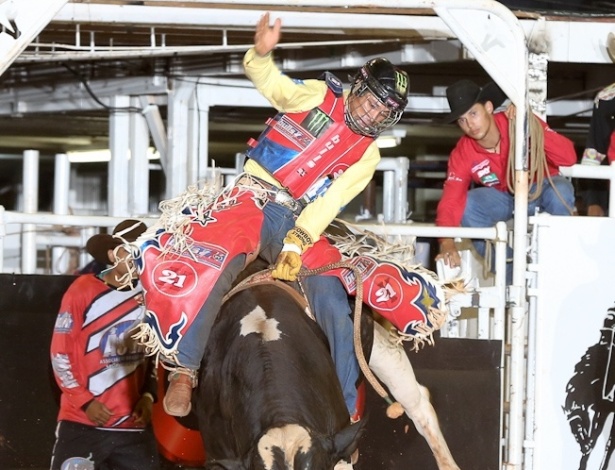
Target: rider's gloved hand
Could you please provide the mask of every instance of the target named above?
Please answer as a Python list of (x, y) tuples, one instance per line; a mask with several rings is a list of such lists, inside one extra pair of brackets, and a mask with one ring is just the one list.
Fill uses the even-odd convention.
[(295, 281), (300, 270), (302, 263), (300, 254), (290, 250), (286, 251), (282, 250), (277, 258), (275, 267), (272, 272), (272, 276), (277, 279), (288, 281)]
[(302, 264), (301, 255), (313, 242), (309, 233), (300, 227), (296, 226), (289, 231), (284, 239), (284, 245), (279, 255), (278, 255), (272, 275), (275, 278), (288, 281), (292, 281), (296, 280)]

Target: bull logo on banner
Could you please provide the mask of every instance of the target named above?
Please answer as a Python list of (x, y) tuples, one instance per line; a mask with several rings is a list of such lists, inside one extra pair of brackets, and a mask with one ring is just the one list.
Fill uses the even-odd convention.
[[(567, 384), (565, 405), (562, 407), (570, 426), (571, 431), (580, 448), (582, 454), (578, 469), (586, 470), (590, 456), (603, 431), (608, 418), (615, 412), (615, 364), (611, 365), (615, 360), (615, 307), (610, 307), (600, 330), (600, 338), (598, 342), (588, 348), (579, 362), (575, 365), (574, 374)], [(599, 470), (607, 470), (614, 449), (615, 431), (615, 421), (608, 432), (607, 441)]]

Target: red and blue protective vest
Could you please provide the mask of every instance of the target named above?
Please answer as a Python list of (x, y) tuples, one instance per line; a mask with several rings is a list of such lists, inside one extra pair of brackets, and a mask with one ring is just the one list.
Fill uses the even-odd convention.
[(368, 146), (373, 142), (373, 138), (356, 134), (346, 124), (344, 118), (345, 106), (341, 81), (332, 74), (327, 72), (324, 77), (328, 87), (324, 100), (318, 107), (304, 112), (282, 112), (267, 121), (267, 127), (256, 140), (252, 139), (247, 143), (251, 147), (247, 152), (247, 156), (255, 161), (269, 172), (294, 198), (299, 199), (305, 196), (311, 201), (324, 192), (331, 182), (362, 157)]

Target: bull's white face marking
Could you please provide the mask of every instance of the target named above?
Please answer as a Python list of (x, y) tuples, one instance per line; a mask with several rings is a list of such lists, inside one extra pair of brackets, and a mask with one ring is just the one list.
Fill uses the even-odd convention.
[(297, 452), (306, 453), (311, 449), (312, 445), (311, 437), (306, 429), (296, 424), (290, 424), (282, 427), (269, 429), (261, 438), (257, 444), (258, 452), (264, 463), (265, 469), (269, 470), (273, 467), (274, 457), (274, 448), (281, 449), (285, 457), (285, 461), (288, 469), (294, 470), (294, 460)]
[(262, 335), (263, 341), (274, 341), (280, 339), (281, 335), (281, 331), (277, 328), (279, 323), (276, 319), (267, 319), (265, 312), (260, 306), (257, 306), (240, 321), (241, 327), (240, 333), (243, 337), (253, 333)]

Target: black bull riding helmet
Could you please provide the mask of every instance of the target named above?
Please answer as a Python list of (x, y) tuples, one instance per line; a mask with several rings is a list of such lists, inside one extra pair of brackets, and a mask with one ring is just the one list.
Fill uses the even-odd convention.
[[(386, 59), (382, 58), (375, 58), (364, 64), (354, 77), (347, 103), (345, 114), (345, 122), (353, 132), (370, 137), (377, 137), (381, 132), (397, 123), (400, 119), (408, 102), (409, 78), (406, 72), (399, 69)], [(362, 121), (357, 113), (362, 111), (355, 98), (362, 96), (366, 91), (371, 93), (386, 107), (388, 112), (381, 118), (368, 124)]]

